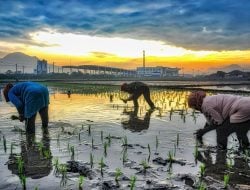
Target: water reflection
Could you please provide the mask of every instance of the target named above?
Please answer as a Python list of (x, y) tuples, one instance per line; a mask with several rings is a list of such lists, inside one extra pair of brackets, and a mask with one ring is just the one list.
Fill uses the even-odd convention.
[(230, 175), (230, 182), (228, 183), (235, 184), (245, 184), (249, 185), (250, 183), (249, 179), (250, 173), (250, 168), (248, 164), (248, 160), (241, 157), (235, 155), (231, 155), (225, 150), (220, 150), (214, 151), (209, 149), (203, 152), (198, 151), (198, 155), (197, 160), (205, 164), (206, 169), (205, 172), (205, 176), (210, 176), (217, 180), (222, 181), (223, 181), (224, 175), (227, 173), (231, 174)]
[(151, 114), (153, 113), (153, 110), (151, 109), (146, 112), (144, 117), (143, 118), (139, 118), (138, 115), (138, 108), (134, 108), (134, 110), (132, 111), (128, 111), (125, 109), (123, 110), (123, 114), (125, 114), (129, 116), (127, 120), (123, 120), (121, 123), (123, 128), (131, 130), (133, 132), (139, 132), (141, 131), (149, 128)]
[(48, 130), (44, 130), (41, 142), (36, 142), (35, 135), (36, 134), (26, 134), (24, 139), (21, 142), (21, 153), (19, 154), (10, 154), (8, 164), (8, 169), (14, 174), (19, 175), (18, 162), (18, 158), (22, 160), (23, 162), (23, 172), (24, 176), (29, 177), (33, 178), (31, 179), (36, 179), (44, 177), (49, 175), (52, 169), (52, 157), (50, 147), (50, 140)]

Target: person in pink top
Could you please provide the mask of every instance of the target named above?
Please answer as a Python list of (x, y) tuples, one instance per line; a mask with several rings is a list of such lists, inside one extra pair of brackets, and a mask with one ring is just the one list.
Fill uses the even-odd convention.
[(217, 136), (217, 140), (218, 146), (222, 148), (226, 148), (227, 144), (227, 138), (231, 133), (236, 132), (237, 137), (240, 143), (240, 145), (245, 147), (249, 146), (249, 141), (247, 135), (247, 133), (250, 128), (250, 97), (237, 96), (235, 95), (222, 94), (207, 96), (204, 91), (195, 91), (190, 94), (188, 98), (188, 106), (203, 113), (206, 118), (207, 122), (204, 128), (197, 131), (196, 134), (197, 139), (202, 142), (202, 136), (206, 133), (216, 128)]

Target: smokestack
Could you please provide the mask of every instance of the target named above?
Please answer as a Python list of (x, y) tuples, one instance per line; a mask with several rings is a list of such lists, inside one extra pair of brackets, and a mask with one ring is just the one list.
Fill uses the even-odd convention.
[(143, 50), (143, 67), (145, 70), (145, 50)]

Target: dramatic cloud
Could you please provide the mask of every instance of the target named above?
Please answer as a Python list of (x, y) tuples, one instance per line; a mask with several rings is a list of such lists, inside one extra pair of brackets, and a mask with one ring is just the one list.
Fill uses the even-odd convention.
[(74, 0), (68, 1), (52, 1), (42, 0), (36, 1), (30, 0), (10, 1), (0, 0), (0, 41), (7, 41), (13, 40), (20, 41), (24, 40), (28, 43), (32, 43), (28, 34), (46, 28), (52, 28), (60, 32), (66, 32), (105, 37), (121, 37), (145, 40), (159, 40), (171, 45), (196, 50), (241, 50), (250, 49), (250, 0), (217, 0), (213, 1), (209, 0), (142, 0), (118, 0), (90, 0), (78, 1)]

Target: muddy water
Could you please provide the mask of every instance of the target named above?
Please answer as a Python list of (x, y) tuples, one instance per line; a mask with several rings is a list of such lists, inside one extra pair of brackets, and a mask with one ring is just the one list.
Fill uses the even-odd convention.
[[(73, 94), (69, 97), (59, 90), (51, 89), (49, 114), (50, 120), (48, 133), (42, 132), (39, 115), (37, 117), (35, 138), (24, 133), (24, 124), (14, 120), (10, 120), (11, 115), (17, 114), (14, 108), (4, 102), (0, 102), (0, 184), (0, 189), (23, 189), (18, 168), (17, 157), (23, 161), (23, 171), (21, 175), (25, 176), (27, 189), (79, 189), (79, 173), (84, 174), (83, 189), (129, 189), (131, 176), (136, 176), (135, 189), (195, 189), (202, 185), (220, 190), (223, 186), (224, 175), (230, 174), (229, 188), (234, 189), (248, 188), (250, 173), (248, 152), (238, 151), (238, 142), (235, 134), (229, 135), (228, 151), (221, 151), (216, 149), (215, 132), (211, 132), (204, 136), (204, 145), (197, 144), (193, 134), (195, 130), (203, 127), (205, 123), (204, 117), (200, 113), (195, 113), (186, 107), (186, 97), (188, 92), (176, 91), (153, 91), (151, 95), (153, 100), (160, 109), (148, 112), (148, 105), (141, 98), (139, 102), (140, 106), (136, 113), (131, 103), (125, 104), (119, 99), (120, 95), (116, 92), (112, 93), (114, 101), (110, 101), (110, 93), (84, 94)], [(59, 164), (66, 164), (69, 160), (78, 165), (77, 169), (68, 168), (67, 172), (57, 172), (56, 159)], [(123, 173), (118, 179), (118, 184), (115, 180), (115, 171), (119, 167)], [(100, 162), (102, 158), (106, 165), (101, 173)], [(206, 168), (202, 178), (200, 167), (204, 164)], [(93, 166), (91, 170), (90, 155), (93, 154)], [(165, 162), (169, 158), (173, 158), (173, 163)], [(88, 172), (83, 172), (83, 166), (87, 168)]]

